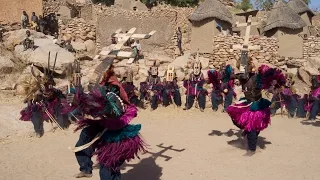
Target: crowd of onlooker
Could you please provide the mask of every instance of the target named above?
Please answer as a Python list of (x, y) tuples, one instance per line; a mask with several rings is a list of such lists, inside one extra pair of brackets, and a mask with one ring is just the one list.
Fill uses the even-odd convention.
[(31, 17), (25, 12), (27, 11), (23, 11), (23, 13), (21, 17), (21, 27), (24, 29), (29, 28), (36, 31), (41, 32), (47, 35), (52, 35), (58, 34), (59, 30), (58, 21), (55, 14), (53, 13), (50, 14), (45, 16), (40, 15), (38, 16), (34, 13), (36, 12), (32, 12)]

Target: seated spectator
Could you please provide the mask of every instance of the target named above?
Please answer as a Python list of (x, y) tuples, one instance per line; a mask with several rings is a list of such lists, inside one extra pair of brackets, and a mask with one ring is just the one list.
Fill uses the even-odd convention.
[(27, 30), (26, 33), (27, 37), (25, 38), (23, 42), (24, 50), (25, 52), (27, 49), (31, 49), (34, 50), (34, 38), (31, 34), (29, 30)]

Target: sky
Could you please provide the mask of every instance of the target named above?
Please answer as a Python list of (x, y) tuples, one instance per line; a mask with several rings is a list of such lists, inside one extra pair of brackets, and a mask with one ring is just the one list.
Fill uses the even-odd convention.
[[(311, 8), (320, 8), (320, 0), (311, 0), (311, 4), (308, 6)], [(254, 0), (250, 0), (253, 2), (254, 2)]]
[(311, 2), (310, 7), (313, 8), (319, 8), (320, 6), (320, 0), (311, 0)]

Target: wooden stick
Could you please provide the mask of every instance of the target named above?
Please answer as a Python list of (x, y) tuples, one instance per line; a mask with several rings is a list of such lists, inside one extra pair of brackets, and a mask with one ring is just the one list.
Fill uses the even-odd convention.
[(102, 137), (102, 136), (107, 130), (107, 128), (105, 129), (100, 133), (96, 135), (94, 139), (90, 142), (81, 146), (71, 148), (70, 146), (68, 149), (75, 153), (76, 152), (82, 151), (83, 150), (89, 147)]

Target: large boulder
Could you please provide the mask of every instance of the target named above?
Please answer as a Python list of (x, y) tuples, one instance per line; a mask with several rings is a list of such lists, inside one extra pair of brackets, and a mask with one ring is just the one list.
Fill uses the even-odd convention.
[(14, 58), (13, 53), (4, 49), (3, 47), (0, 47), (0, 73), (4, 73), (6, 74), (11, 73), (12, 69), (13, 71), (14, 63), (12, 61)]
[(169, 66), (174, 66), (176, 70), (177, 69), (178, 69), (186, 67), (188, 64), (188, 62), (190, 58), (191, 54), (190, 53), (186, 53), (182, 56), (180, 56), (174, 60), (174, 61), (169, 64)]
[(15, 51), (14, 52), (16, 57), (20, 59), (26, 63), (32, 63), (47, 67), (48, 63), (48, 53), (51, 52), (51, 54), (50, 63), (51, 69), (54, 64), (54, 61), (56, 53), (58, 53), (57, 57), (56, 66), (55, 70), (56, 70), (61, 73), (64, 68), (66, 64), (74, 62), (75, 58), (73, 54), (55, 44), (54, 45), (51, 38), (49, 39), (35, 39), (35, 46), (38, 47), (34, 50), (29, 49), (25, 51), (22, 45), (19, 45), (15, 47)]
[(85, 43), (72, 41), (71, 44), (73, 48), (77, 51), (86, 51), (86, 47)]
[[(19, 29), (21, 30), (12, 31), (7, 33), (6, 37), (7, 37), (4, 42), (4, 46), (8, 49), (12, 49), (13, 50), (15, 46), (21, 43), (26, 37), (26, 29)], [(36, 31), (30, 30), (32, 36), (37, 39), (43, 38), (47, 38), (45, 34)]]
[(209, 58), (199, 57), (199, 61), (200, 61), (202, 65), (202, 69), (208, 69), (209, 67)]
[(95, 53), (96, 49), (96, 43), (95, 45), (94, 41), (90, 40), (88, 40), (84, 42), (87, 52), (92, 53), (92, 54)]
[(165, 55), (154, 53), (150, 54), (148, 56), (149, 60), (150, 59), (159, 61), (158, 62), (158, 63), (163, 64), (167, 63), (171, 63), (173, 60), (173, 59)]

